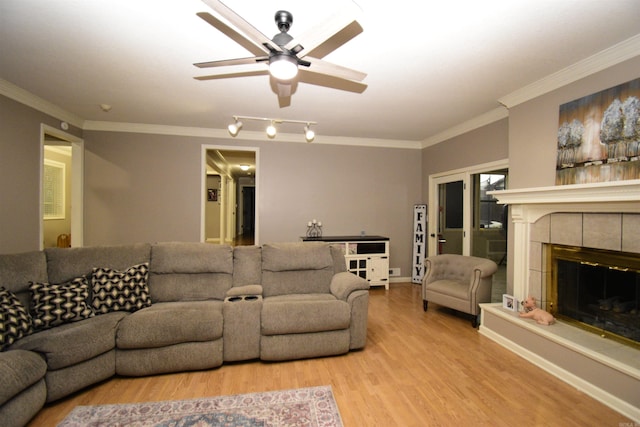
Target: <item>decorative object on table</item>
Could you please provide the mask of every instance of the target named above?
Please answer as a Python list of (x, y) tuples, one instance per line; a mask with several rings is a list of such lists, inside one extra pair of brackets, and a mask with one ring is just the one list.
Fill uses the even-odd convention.
[(414, 209), (413, 234), (412, 238), (413, 242), (413, 260), (412, 283), (421, 284), (425, 270), (424, 260), (426, 255), (427, 211), (427, 204), (415, 204)]
[(78, 406), (58, 425), (63, 427), (93, 425), (125, 425), (148, 426), (164, 425), (205, 426), (211, 425), (248, 426), (308, 426), (341, 427), (343, 424), (330, 386), (314, 387), (268, 392), (223, 396), (186, 400), (88, 406)]
[(542, 309), (537, 307), (535, 299), (533, 296), (528, 296), (525, 300), (521, 302), (523, 307), (524, 311), (519, 313), (520, 317), (529, 318), (535, 320), (538, 324), (545, 325), (550, 325), (555, 323), (555, 319), (552, 314), (549, 313)]
[(316, 219), (311, 220), (313, 221), (308, 222), (306, 236), (309, 238), (317, 238), (322, 237), (322, 223), (317, 221)]
[(518, 300), (514, 297), (512, 295), (504, 294), (503, 295), (502, 299), (503, 303), (503, 308), (514, 312), (518, 312), (519, 311), (519, 307)]

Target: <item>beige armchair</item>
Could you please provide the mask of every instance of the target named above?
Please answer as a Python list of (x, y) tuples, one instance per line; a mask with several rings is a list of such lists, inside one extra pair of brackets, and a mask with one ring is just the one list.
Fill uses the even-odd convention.
[(497, 264), (492, 260), (476, 257), (451, 254), (443, 254), (425, 258), (426, 272), (422, 284), (423, 309), (427, 312), (428, 302), (432, 302), (473, 316), (472, 325), (477, 326), (477, 318), (480, 311), (479, 304), (491, 301), (492, 278), (497, 269)]

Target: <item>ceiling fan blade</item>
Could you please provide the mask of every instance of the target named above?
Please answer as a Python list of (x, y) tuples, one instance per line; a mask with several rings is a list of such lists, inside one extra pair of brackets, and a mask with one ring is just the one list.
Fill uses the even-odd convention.
[(299, 81), (305, 83), (351, 92), (358, 93), (364, 92), (368, 86), (364, 83), (325, 74), (316, 73), (308, 69), (299, 69)]
[(312, 50), (306, 52), (306, 55), (310, 55), (316, 58), (322, 58), (345, 44), (363, 31), (363, 29), (357, 21), (353, 21), (348, 25)]
[(227, 70), (204, 76), (197, 76), (193, 78), (201, 81), (207, 80), (211, 80), (231, 78), (241, 77), (256, 76), (269, 75), (269, 70), (265, 67), (266, 68), (250, 67), (245, 66), (241, 68), (239, 66), (233, 70), (235, 71), (229, 71)]
[(212, 15), (206, 12), (200, 12), (196, 14), (198, 16), (218, 30), (256, 56), (262, 55), (269, 52), (267, 48), (261, 45), (256, 44)]
[(200, 68), (208, 68), (224, 66), (231, 66), (238, 65), (253, 64), (257, 62), (266, 61), (270, 58), (267, 55), (262, 57), (253, 57), (233, 59), (223, 60), (210, 61), (206, 62), (196, 63), (193, 65)]
[(277, 95), (279, 107), (282, 108), (287, 107), (291, 105), (291, 100), (292, 94), (296, 91), (297, 87), (297, 81), (293, 80), (292, 81), (284, 82), (278, 80), (270, 76), (270, 85), (273, 92)]
[(254, 27), (222, 2), (218, 0), (201, 0), (228, 21), (253, 42), (258, 45), (267, 47), (268, 45), (273, 50), (280, 52), (283, 49)]
[(362, 81), (367, 75), (366, 73), (362, 72), (338, 65), (320, 59), (309, 57), (304, 58), (311, 64), (307, 70), (320, 74), (324, 74), (344, 79), (358, 81)]
[(290, 97), (292, 92), (291, 84), (287, 83), (277, 82), (276, 84), (278, 92), (278, 96), (281, 97)]
[[(310, 29), (298, 37), (295, 38), (285, 45), (286, 49), (291, 50), (300, 45), (303, 49), (296, 52), (297, 56), (301, 58), (307, 55), (324, 43), (346, 28), (352, 25), (356, 18), (355, 4), (354, 6), (337, 13), (321, 24), (315, 27)], [(363, 30), (360, 27), (360, 32)]]

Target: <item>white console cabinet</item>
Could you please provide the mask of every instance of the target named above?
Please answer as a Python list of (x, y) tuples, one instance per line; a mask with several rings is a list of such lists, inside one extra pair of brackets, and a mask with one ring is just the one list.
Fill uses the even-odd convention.
[(381, 236), (368, 236), (330, 236), (315, 238), (301, 238), (305, 242), (320, 241), (341, 245), (344, 254), (347, 270), (363, 278), (369, 282), (371, 286), (383, 286), (389, 290), (389, 238)]

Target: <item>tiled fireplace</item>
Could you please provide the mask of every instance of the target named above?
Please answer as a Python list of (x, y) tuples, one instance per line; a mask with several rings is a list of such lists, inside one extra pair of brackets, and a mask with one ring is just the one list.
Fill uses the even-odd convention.
[[(513, 270), (513, 296), (520, 300), (530, 294), (538, 301), (548, 301), (547, 288), (553, 275), (548, 262), (551, 244), (574, 248), (584, 247), (623, 253), (637, 254), (640, 260), (640, 180), (611, 182), (499, 191), (493, 194), (500, 202), (510, 206), (513, 224), (510, 228), (513, 241), (511, 262)], [(640, 350), (594, 333), (588, 332), (562, 320), (551, 326), (541, 326), (530, 320), (521, 319), (514, 313), (502, 308), (502, 304), (486, 304), (483, 308), (480, 332), (560, 378), (640, 423)]]

